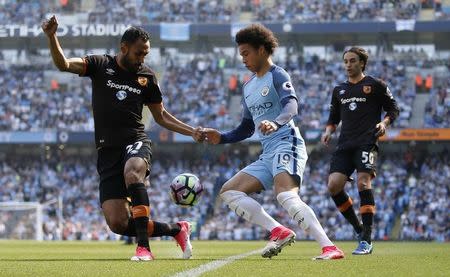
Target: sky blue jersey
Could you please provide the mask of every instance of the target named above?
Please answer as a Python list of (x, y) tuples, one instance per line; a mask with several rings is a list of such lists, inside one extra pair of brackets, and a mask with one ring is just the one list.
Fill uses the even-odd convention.
[(258, 129), (260, 122), (264, 120), (274, 121), (280, 114), (282, 110), (281, 100), (288, 97), (293, 97), (298, 100), (289, 75), (284, 69), (276, 65), (272, 65), (269, 71), (264, 76), (260, 77), (253, 75), (249, 81), (244, 85), (243, 102), (243, 114), (244, 118), (252, 119), (259, 137), (263, 145), (263, 146), (271, 141), (277, 140), (290, 134), (293, 127), (295, 127), (292, 119), (278, 130), (268, 135), (263, 135)]

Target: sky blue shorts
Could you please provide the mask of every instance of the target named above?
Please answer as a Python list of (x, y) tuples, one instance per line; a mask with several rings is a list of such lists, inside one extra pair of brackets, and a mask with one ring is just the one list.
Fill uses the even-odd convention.
[(298, 134), (293, 134), (283, 138), (275, 143), (269, 143), (271, 144), (263, 147), (263, 151), (258, 160), (245, 167), (241, 171), (257, 178), (262, 184), (265, 189), (271, 189), (273, 186), (273, 177), (282, 172), (286, 172), (297, 178), (300, 186), (307, 159), (308, 158), (305, 144), (303, 138)]

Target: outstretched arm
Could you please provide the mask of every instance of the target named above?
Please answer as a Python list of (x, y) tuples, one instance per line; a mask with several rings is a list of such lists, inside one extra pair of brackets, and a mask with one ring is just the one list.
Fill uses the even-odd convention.
[(53, 61), (57, 68), (61, 71), (65, 71), (81, 75), (85, 74), (85, 61), (81, 58), (71, 58), (67, 59), (64, 54), (57, 37), (56, 32), (58, 25), (57, 21), (56, 16), (52, 16), (49, 20), (44, 21), (42, 24), (42, 28), (44, 32), (47, 36), (49, 41), (49, 47), (52, 57)]
[(241, 141), (252, 136), (255, 130), (255, 126), (253, 120), (248, 118), (244, 117), (241, 122), (239, 126), (235, 129), (224, 133), (221, 133), (221, 138), (220, 143), (224, 144), (225, 143), (233, 143)]
[(192, 136), (195, 141), (201, 141), (202, 139), (201, 127), (194, 128), (190, 125), (186, 124), (179, 120), (167, 111), (164, 107), (163, 102), (159, 103), (152, 103), (147, 105), (151, 112), (156, 122), (157, 123), (168, 130), (189, 136)]
[(252, 136), (255, 130), (255, 126), (250, 112), (245, 102), (243, 101), (242, 121), (238, 127), (230, 131), (226, 132), (219, 132), (218, 130), (210, 128), (204, 128), (202, 132), (204, 136), (206, 141), (211, 144), (218, 144), (233, 143), (241, 141), (247, 138)]

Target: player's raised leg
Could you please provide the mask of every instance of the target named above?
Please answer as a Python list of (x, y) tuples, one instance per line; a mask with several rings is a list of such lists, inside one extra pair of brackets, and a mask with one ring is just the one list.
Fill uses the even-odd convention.
[[(182, 221), (175, 223), (168, 223), (150, 220), (149, 220), (147, 228), (147, 236), (151, 237), (172, 236), (180, 247), (182, 251), (182, 258), (189, 259), (192, 255), (192, 246), (190, 240), (191, 228), (191, 224), (186, 221)], [(128, 219), (128, 224), (125, 231), (119, 234), (129, 236), (136, 236), (136, 232), (135, 221), (132, 217)]]
[(322, 249), (322, 254), (314, 258), (318, 260), (339, 259), (344, 257), (344, 253), (331, 242), (319, 222), (313, 210), (305, 203), (301, 200), (298, 194), (299, 190), (299, 182), (292, 176), (286, 172), (281, 172), (274, 177), (274, 184), (275, 194), (277, 195), (277, 199), (280, 204), (298, 224), (302, 229), (310, 233), (320, 245)]
[(279, 253), (283, 247), (291, 243), (295, 240), (295, 233), (291, 230), (283, 226), (269, 215), (259, 203), (247, 195), (249, 194), (261, 191), (263, 187), (259, 180), (253, 176), (243, 172), (239, 172), (235, 176), (225, 183), (221, 190), (220, 195), (223, 200), (228, 206), (232, 210), (239, 216), (250, 222), (260, 226), (271, 232), (270, 241), (269, 243), (272, 247), (266, 247), (263, 251), (262, 256), (269, 258)]

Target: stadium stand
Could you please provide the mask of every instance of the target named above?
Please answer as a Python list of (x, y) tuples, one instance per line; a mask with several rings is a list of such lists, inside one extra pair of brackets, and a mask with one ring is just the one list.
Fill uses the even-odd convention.
[[(218, 239), (222, 240), (243, 239), (264, 239), (267, 233), (259, 228), (246, 223), (216, 199), (219, 188), (227, 178), (231, 177), (240, 167), (255, 158), (243, 152), (237, 153), (231, 149), (213, 160), (206, 152), (196, 160), (172, 160), (169, 155), (162, 155), (154, 161), (150, 183), (149, 194), (152, 205), (152, 219), (164, 221), (177, 221), (183, 219), (188, 219), (196, 223), (198, 232), (194, 236), (199, 239)], [(64, 204), (63, 213), (64, 218), (63, 231), (59, 230), (55, 207), (51, 206), (45, 209), (44, 224), (45, 239), (52, 240), (60, 238), (67, 240), (112, 240), (118, 238), (109, 231), (99, 208), (97, 192), (98, 181), (93, 157), (61, 157), (43, 161), (22, 157), (12, 158), (0, 163), (0, 201), (37, 201), (44, 202), (62, 195)], [(386, 240), (399, 237), (392, 232), (397, 221), (401, 220), (401, 228), (400, 239), (449, 241), (450, 235), (447, 224), (449, 204), (449, 188), (445, 183), (450, 176), (448, 153), (443, 152), (438, 155), (425, 158), (418, 155), (411, 160), (406, 153), (403, 157), (396, 154), (388, 155), (379, 162), (379, 174), (374, 183), (377, 211), (375, 219), (374, 238), (378, 240)], [(330, 237), (337, 240), (353, 239), (352, 229), (337, 211), (326, 190), (326, 177), (328, 170), (328, 156), (323, 153), (317, 152), (312, 154), (308, 162), (301, 191), (302, 199), (312, 207)], [(205, 188), (200, 204), (193, 208), (183, 209), (170, 202), (168, 185), (174, 176), (185, 171), (194, 172), (199, 175)], [(273, 192), (269, 190), (254, 196), (263, 203), (266, 210), (281, 222), (297, 231), (300, 239), (312, 239), (293, 223), (273, 197)], [(355, 207), (359, 206), (356, 185), (347, 184), (350, 188), (349, 193), (354, 200)], [(13, 236), (20, 237), (22, 232), (27, 232), (25, 227), (27, 222), (23, 222)], [(8, 222), (8, 215), (1, 215), (0, 224)]]
[[(401, 19), (416, 19), (429, 20), (434, 18), (439, 19), (447, 19), (450, 13), (448, 3), (436, 3), (429, 7), (419, 5), (418, 1), (413, 0), (403, 1), (326, 1), (320, 4), (315, 0), (301, 1), (262, 0), (254, 1), (219, 0), (211, 1), (206, 0), (194, 1), (164, 0), (148, 1), (137, 0), (129, 1), (118, 0), (72, 1), (26, 1), (4, 0), (5, 4), (0, 7), (0, 24), (7, 24), (11, 22), (23, 24), (34, 24), (41, 21), (47, 14), (54, 13), (65, 15), (76, 16), (71, 18), (77, 23), (126, 24), (145, 24), (157, 22), (191, 22), (228, 23), (245, 19), (264, 22), (325, 22), (336, 21), (341, 22), (364, 21), (389, 21)], [(277, 12), (273, 12), (273, 7), (278, 7)]]
[[(10, 65), (6, 67), (0, 67), (0, 91), (4, 92), (5, 97), (0, 100), (0, 130), (9, 131), (33, 131), (51, 128), (74, 131), (93, 131), (93, 121), (90, 104), (90, 81), (86, 78), (72, 77), (77, 86), (60, 85), (56, 80), (45, 78), (42, 70), (36, 70), (40, 65)], [(230, 110), (240, 108), (230, 101), (232, 95), (240, 95), (240, 88), (245, 80), (241, 77), (239, 85), (233, 93), (228, 88), (230, 73), (233, 67), (233, 57), (225, 54), (208, 53), (200, 56), (192, 55), (184, 62), (176, 62), (170, 54), (164, 60), (164, 66), (155, 65), (159, 68), (164, 68), (160, 73), (161, 77), (160, 81), (167, 109), (181, 119), (195, 126), (208, 126), (218, 128), (233, 128), (236, 120), (230, 114)], [(424, 123), (417, 127), (441, 127), (449, 126), (449, 104), (450, 72), (447, 65), (434, 58), (426, 57), (411, 62), (410, 55), (393, 53), (392, 56), (375, 57), (369, 61), (367, 74), (383, 79), (389, 86), (391, 91), (398, 100), (401, 111), (400, 116), (394, 124), (395, 127), (408, 127), (413, 113), (413, 106), (418, 88), (414, 86), (414, 76), (410, 73), (433, 67), (433, 65), (442, 65), (445, 70), (441, 72), (439, 86), (427, 89), (429, 95), (428, 102), (424, 110)], [(337, 84), (345, 80), (340, 53), (334, 53), (335, 59), (328, 61), (314, 55), (303, 58), (292, 54), (284, 60), (279, 60), (275, 62), (286, 68), (290, 74), (300, 100), (297, 121), (304, 128), (321, 129), (326, 124), (332, 88)], [(248, 76), (248, 72), (237, 70), (239, 76)]]

